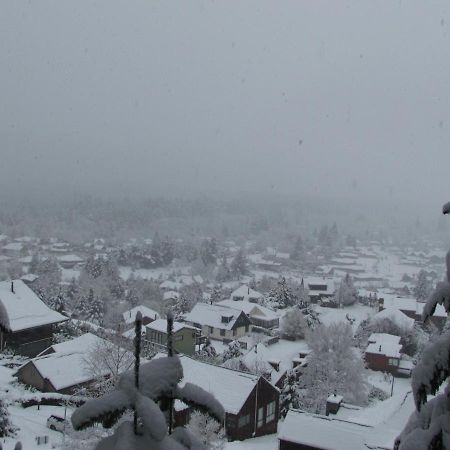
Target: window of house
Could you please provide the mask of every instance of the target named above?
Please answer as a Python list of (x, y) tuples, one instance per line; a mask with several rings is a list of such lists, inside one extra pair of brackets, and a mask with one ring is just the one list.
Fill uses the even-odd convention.
[(214, 330), (213, 327), (209, 327), (209, 333), (212, 334)]
[(275, 419), (275, 401), (273, 401), (268, 404), (267, 403), (266, 418), (266, 423), (268, 423)]
[(238, 428), (244, 427), (250, 423), (250, 415), (248, 414), (244, 416), (241, 416), (238, 421)]
[(226, 330), (222, 329), (220, 331), (220, 336), (225, 336), (225, 331)]
[(236, 329), (233, 329), (233, 336), (236, 336), (237, 332)]
[(249, 325), (246, 325), (245, 328), (245, 329), (246, 334), (249, 330)]
[(388, 364), (392, 366), (397, 366), (399, 365), (399, 361), (397, 359), (393, 358), (389, 358), (388, 360)]
[(264, 424), (264, 407), (260, 407), (259, 409), (258, 407), (257, 425), (258, 428), (262, 427)]
[(183, 335), (177, 335), (179, 336), (175, 336), (175, 341), (182, 341), (183, 339)]

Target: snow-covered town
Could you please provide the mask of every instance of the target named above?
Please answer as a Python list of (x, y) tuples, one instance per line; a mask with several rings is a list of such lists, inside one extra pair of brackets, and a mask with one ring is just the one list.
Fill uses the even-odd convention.
[[(365, 242), (342, 236), (335, 224), (306, 239), (296, 235), (290, 252), (269, 247), (261, 250), (252, 240), (241, 243), (206, 237), (187, 250), (187, 243), (155, 236), (114, 246), (102, 237), (76, 245), (62, 239), (2, 235), (1, 255), (4, 281), (0, 281), (1, 329), (1, 355), (0, 368), (3, 416), (2, 447), (12, 449), (19, 440), (25, 448), (91, 448), (100, 439), (113, 435), (114, 428), (98, 426), (78, 430), (86, 423), (105, 422), (104, 412), (99, 412), (93, 404), (113, 394), (133, 372), (136, 361), (136, 321), (139, 317), (140, 367), (158, 375), (152, 364), (168, 358), (168, 349), (179, 360), (174, 381), (184, 387), (196, 385), (204, 392), (198, 401), (174, 391), (171, 418), (174, 427), (185, 427), (213, 448), (236, 449), (332, 449), (391, 449), (415, 408), (411, 374), (431, 340), (437, 340), (447, 324), (446, 305), (438, 304), (428, 323), (422, 323), (427, 300), (445, 271), (445, 252), (439, 246), (399, 247), (375, 239)], [(204, 403), (206, 393), (218, 403), (216, 416), (196, 411), (197, 402)], [(161, 381), (147, 381), (142, 377), (143, 394), (156, 401), (162, 393), (153, 392)], [(116, 405), (113, 410), (138, 410), (130, 404)], [(185, 252), (197, 253), (197, 258), (189, 262)], [(159, 375), (165, 379), (171, 376), (171, 368)]]
[(123, 0), (3, 0), (0, 9), (0, 450), (450, 450), (450, 46), (450, 2), (347, 0), (191, 0), (185, 1)]

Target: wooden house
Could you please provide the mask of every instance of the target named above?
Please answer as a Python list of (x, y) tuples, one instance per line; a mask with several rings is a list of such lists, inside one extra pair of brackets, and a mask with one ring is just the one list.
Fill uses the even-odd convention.
[[(223, 406), (225, 410), (225, 430), (229, 440), (242, 440), (258, 436), (276, 433), (279, 416), (279, 390), (268, 381), (262, 377), (217, 366), (198, 361), (186, 356), (180, 356), (184, 375), (183, 381), (194, 383), (212, 394)], [(189, 416), (189, 412), (176, 411), (175, 416), (178, 425), (184, 425)]]
[(8, 347), (17, 353), (32, 357), (35, 356), (47, 348), (52, 342), (55, 325), (68, 320), (68, 318), (46, 306), (32, 290), (21, 280), (8, 281), (0, 282), (0, 351)]

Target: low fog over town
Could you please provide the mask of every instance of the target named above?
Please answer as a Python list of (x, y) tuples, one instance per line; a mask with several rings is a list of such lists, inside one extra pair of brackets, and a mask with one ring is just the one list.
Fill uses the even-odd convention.
[(5, 1), (0, 8), (0, 319), (0, 450), (362, 450), (450, 450), (450, 409), (446, 381), (450, 373), (450, 188), (449, 81), (450, 65), (450, 6), (444, 2), (269, 1), (109, 2)]

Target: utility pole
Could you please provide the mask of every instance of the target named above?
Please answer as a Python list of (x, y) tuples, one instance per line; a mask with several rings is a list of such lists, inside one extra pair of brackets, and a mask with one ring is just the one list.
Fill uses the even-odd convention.
[[(142, 315), (139, 310), (136, 315), (135, 324), (134, 350), (135, 361), (134, 370), (134, 376), (135, 386), (137, 393), (139, 390), (139, 379), (140, 357), (141, 346), (142, 326)], [(138, 420), (136, 408), (134, 410), (134, 434), (137, 435), (138, 433)]]

